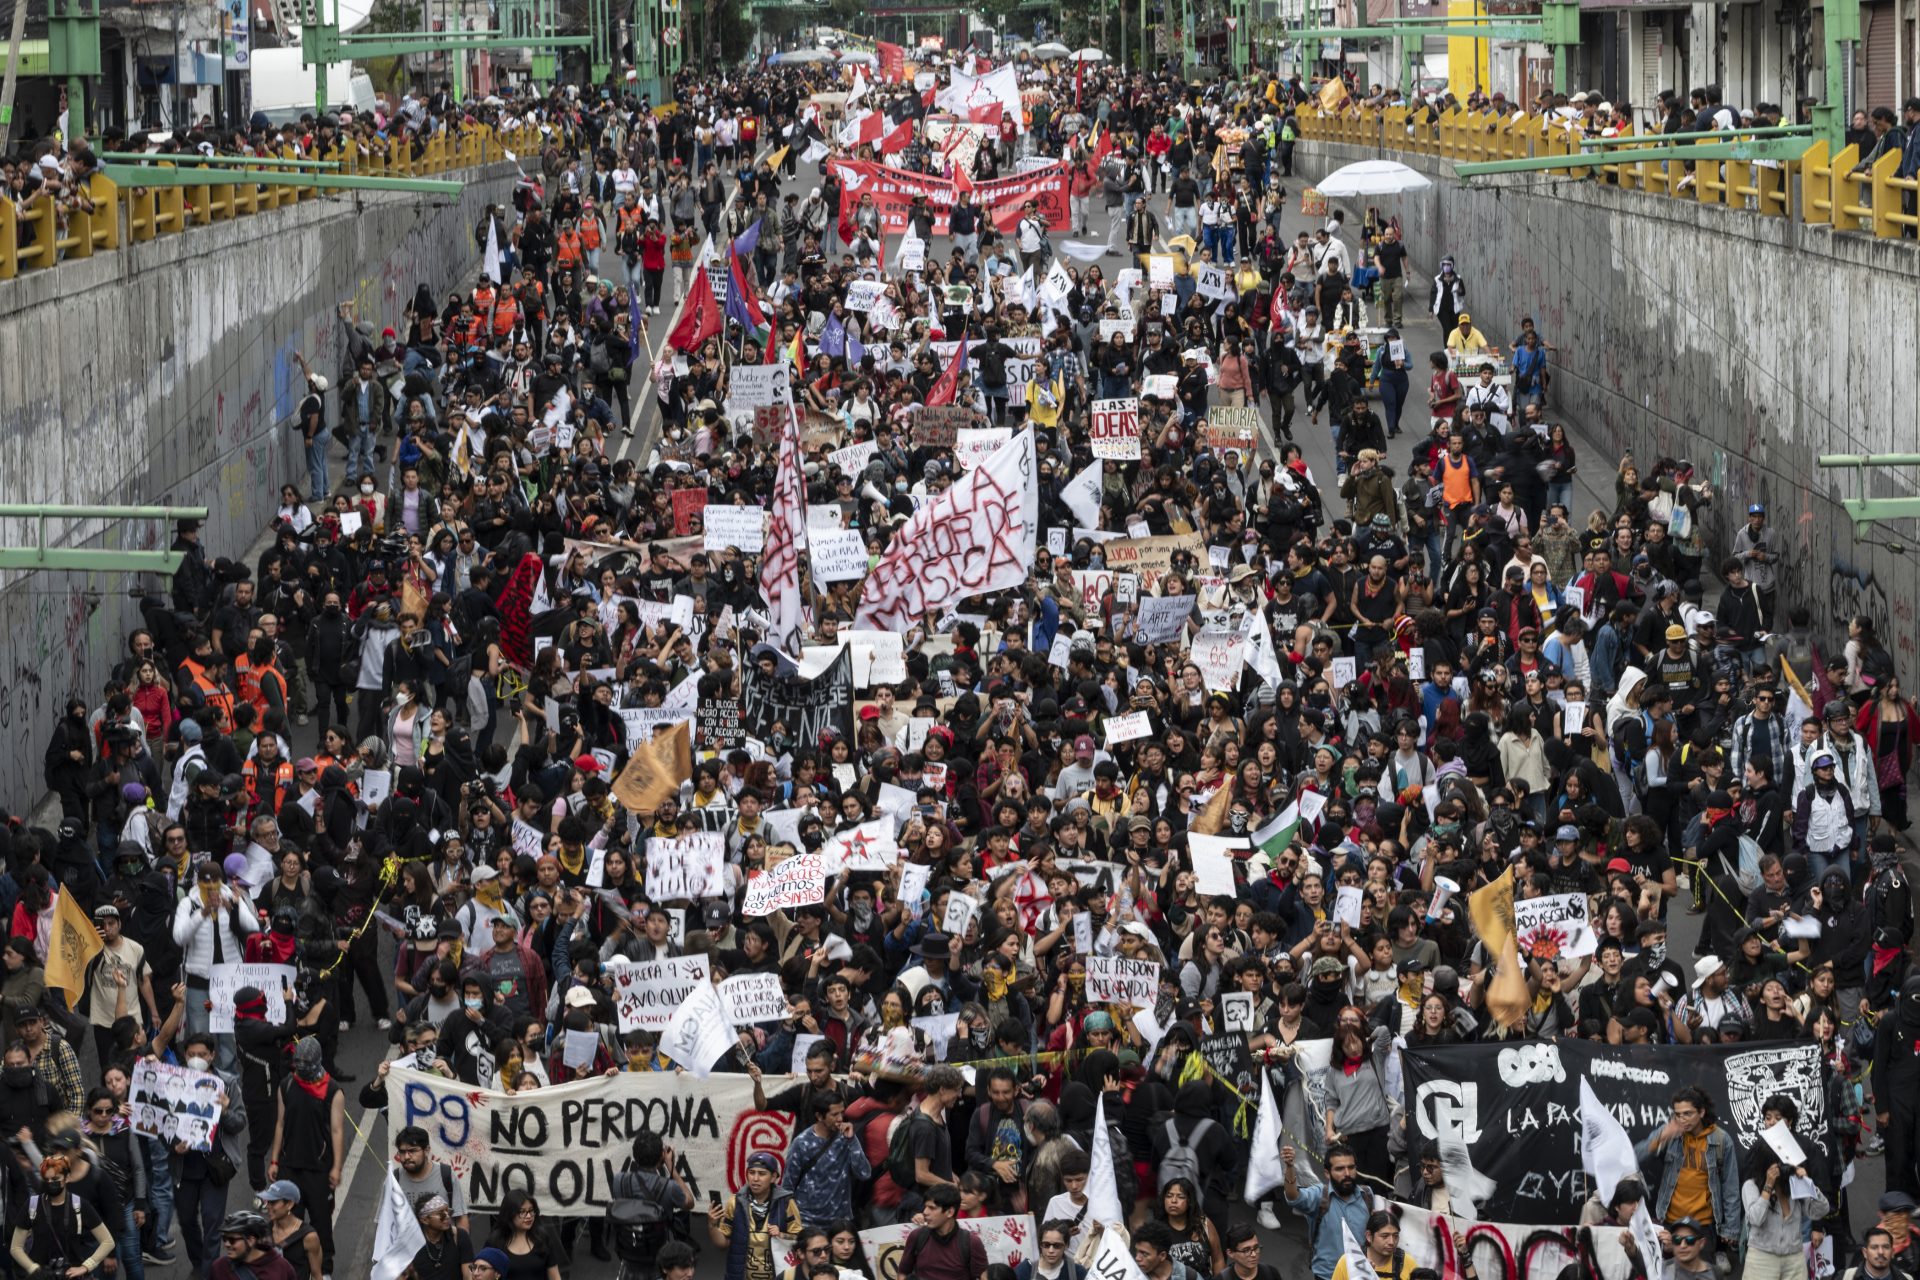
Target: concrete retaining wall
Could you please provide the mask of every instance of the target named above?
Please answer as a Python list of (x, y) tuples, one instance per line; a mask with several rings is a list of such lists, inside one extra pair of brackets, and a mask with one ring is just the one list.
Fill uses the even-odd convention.
[[(1628, 448), (1643, 465), (1662, 455), (1691, 459), (1719, 491), (1710, 528), (1723, 551), (1751, 502), (1764, 502), (1789, 562), (1779, 574), (1782, 605), (1806, 604), (1823, 644), (1844, 639), (1845, 618), (1858, 611), (1875, 619), (1899, 663), (1910, 696), (1916, 685), (1916, 607), (1920, 605), (1920, 559), (1859, 542), (1835, 498), (1855, 492), (1856, 473), (1818, 470), (1816, 454), (1920, 451), (1920, 247), (1576, 181), (1521, 176), (1466, 186), (1454, 179), (1450, 163), (1417, 156), (1408, 161), (1435, 181), (1427, 192), (1375, 201), (1400, 219), (1415, 266), (1430, 279), (1444, 253), (1455, 257), (1476, 323), (1505, 348), (1527, 314), (1555, 346), (1553, 398), (1583, 429), (1580, 471), (1595, 488), (1611, 493), (1610, 475)], [(1306, 174), (1377, 156), (1372, 148), (1301, 144)], [(1876, 495), (1912, 495), (1919, 469), (1875, 474)], [(1915, 542), (1915, 523), (1903, 520), (1875, 537)], [(1421, 282), (1418, 305), (1426, 305), (1431, 287)]]
[[(305, 485), (304, 454), (288, 424), (303, 390), (294, 352), (334, 379), (344, 346), (335, 307), (355, 299), (362, 319), (404, 330), (400, 313), (423, 280), (441, 297), (472, 262), (472, 231), (487, 203), (506, 200), (515, 170), (503, 163), (476, 175), (458, 199), (382, 193), (346, 193), (128, 248), (0, 285), (0, 472), (8, 502), (208, 506), (211, 514), (201, 537), (210, 556), (241, 554), (271, 518), (283, 480)], [(77, 692), (97, 704), (101, 686), (139, 620), (125, 573), (0, 574), (0, 803), (17, 813), (42, 796), (41, 753), (64, 698)], [(96, 521), (48, 531), (55, 544), (165, 548), (173, 530), (149, 520), (103, 530)], [(0, 521), (0, 540), (17, 547), (34, 536), (26, 521)]]

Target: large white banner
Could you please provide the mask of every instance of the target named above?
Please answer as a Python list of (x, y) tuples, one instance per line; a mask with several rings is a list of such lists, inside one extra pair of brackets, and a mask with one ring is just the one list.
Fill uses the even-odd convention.
[(1024, 582), (1035, 557), (1039, 509), (1033, 432), (1028, 429), (1006, 443), (941, 496), (920, 509), (902, 526), (870, 573), (862, 595), (856, 623), (860, 628), (904, 633), (908, 626), (965, 598), (1019, 585)]
[(719, 1075), (703, 1081), (673, 1072), (627, 1072), (509, 1095), (405, 1068), (394, 1068), (387, 1083), (391, 1125), (424, 1127), (435, 1156), (454, 1171), (473, 1210), (498, 1209), (507, 1190), (531, 1191), (547, 1213), (568, 1216), (600, 1215), (608, 1205), (614, 1177), (628, 1161), (633, 1138), (642, 1130), (654, 1132), (674, 1150), (677, 1167), (696, 1195), (696, 1215), (705, 1209), (708, 1190), (733, 1191), (743, 1183), (747, 1157), (762, 1150), (782, 1161), (793, 1131), (793, 1116), (753, 1109), (753, 1085), (745, 1075)]

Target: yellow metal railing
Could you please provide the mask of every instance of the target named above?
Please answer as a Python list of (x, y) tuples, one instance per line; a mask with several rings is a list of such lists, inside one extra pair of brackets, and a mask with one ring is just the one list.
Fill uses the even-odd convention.
[[(160, 162), (169, 168), (179, 164), (207, 174), (207, 181), (186, 186), (150, 188), (119, 185), (99, 174), (90, 179), (91, 213), (77, 206), (68, 210), (62, 227), (59, 211), (51, 197), (42, 194), (18, 209), (12, 200), (0, 199), (0, 280), (14, 279), (23, 270), (45, 270), (68, 258), (80, 258), (182, 232), (188, 228), (267, 212), (317, 197), (320, 188), (236, 182), (216, 168), (192, 165), (192, 156), (176, 156)], [(434, 135), (416, 158), (408, 140), (375, 140), (363, 151), (359, 143), (343, 144), (311, 158), (338, 162), (342, 174), (421, 177), (475, 168), (503, 159), (505, 150), (523, 154), (538, 150), (540, 139), (535, 125), (499, 132), (482, 126), (456, 136)], [(296, 159), (291, 149), (259, 157), (257, 168), (286, 171), (274, 161)]]
[[(1747, 211), (1886, 238), (1920, 239), (1920, 179), (1898, 179), (1899, 153), (1886, 153), (1869, 168), (1854, 172), (1863, 157), (1852, 145), (1832, 155), (1825, 140), (1812, 142), (1795, 160), (1698, 162), (1634, 159), (1635, 151), (1661, 144), (1657, 133), (1628, 147), (1609, 149), (1606, 162), (1562, 170), (1567, 177), (1597, 179), (1651, 195)], [(1320, 112), (1309, 106), (1298, 115), (1296, 127), (1302, 140), (1378, 148), (1390, 153), (1434, 156), (1457, 164), (1579, 153), (1578, 136), (1540, 113), (1501, 117), (1454, 107), (1429, 122), (1426, 112), (1397, 107)]]

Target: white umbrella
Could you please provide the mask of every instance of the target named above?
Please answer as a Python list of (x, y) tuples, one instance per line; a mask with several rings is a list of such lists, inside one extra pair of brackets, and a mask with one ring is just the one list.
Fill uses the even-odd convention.
[(775, 60), (784, 63), (817, 63), (834, 61), (836, 56), (833, 52), (824, 49), (814, 48), (786, 52), (775, 55)]
[(838, 60), (840, 65), (878, 65), (877, 55), (863, 52), (848, 52), (840, 55)]
[(1072, 55), (1072, 60), (1078, 62), (1097, 62), (1105, 60), (1105, 55), (1100, 50), (1089, 47), (1080, 50)]
[(1389, 195), (1424, 189), (1432, 185), (1429, 179), (1404, 164), (1383, 160), (1368, 160), (1347, 165), (1335, 170), (1313, 186), (1322, 195), (1338, 198)]
[(1065, 58), (1069, 56), (1071, 52), (1065, 45), (1057, 42), (1047, 42), (1033, 47), (1030, 51), (1033, 56), (1046, 60)]

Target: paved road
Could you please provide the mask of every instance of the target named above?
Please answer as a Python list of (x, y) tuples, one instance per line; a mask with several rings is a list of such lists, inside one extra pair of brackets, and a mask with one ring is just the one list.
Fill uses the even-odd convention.
[[(370, 1258), (379, 1184), (391, 1140), (382, 1115), (350, 1108), (356, 1127), (336, 1217), (341, 1276), (360, 1274), (360, 1260)], [(1264, 1259), (1289, 1277), (1307, 1275), (1302, 1233), (1295, 1222), (1283, 1213), (1284, 1229), (1278, 1233), (1262, 1233), (1266, 1244)], [(1443, 344), (1438, 325), (1426, 312), (1424, 281), (1415, 280), (1406, 308), (1410, 321), (1403, 331), (1417, 362)], [(386, 1052), (385, 1037), (364, 1024), (341, 1037), (341, 1065), (365, 1080)], [(1325, 483), (1335, 472), (1333, 445), (1327, 429), (1302, 426), (1296, 420), (1296, 435), (1315, 474)], [(1862, 1160), (1852, 1198), (1856, 1225), (1872, 1222), (1871, 1208), (1884, 1186), (1880, 1160)], [(615, 437), (615, 454), (644, 459), (659, 425), (650, 392), (634, 438)], [(1698, 934), (1697, 919), (1675, 906), (1671, 944), (1674, 955), (1689, 956)], [(583, 1243), (569, 1276), (589, 1280), (615, 1276), (614, 1265), (593, 1261)], [(1575, 504), (1582, 510), (1611, 502), (1612, 494), (1595, 491), (1583, 477)], [(674, 319), (670, 311), (649, 321), (649, 335), (658, 351)], [(1094, 208), (1088, 236), (1076, 238), (1103, 242), (1110, 228), (1105, 211)], [(719, 1252), (706, 1249), (699, 1270), (701, 1280), (721, 1274)], [(1504, 342), (1513, 317), (1486, 317), (1488, 331)], [(315, 727), (296, 730), (296, 755), (314, 749)], [(1120, 254), (1109, 254), (1099, 262), (1109, 281), (1127, 262)], [(815, 174), (804, 172), (784, 188), (804, 194), (818, 180)], [(243, 1179), (236, 1179), (229, 1194), (234, 1208), (251, 1201)], [(1286, 219), (1286, 238), (1319, 222), (1296, 215)], [(1560, 416), (1579, 448), (1587, 445), (1579, 422)], [(162, 1275), (185, 1275), (184, 1265), (158, 1271)], [(1296, 193), (1307, 184), (1303, 177), (1287, 184)], [(1164, 195), (1154, 206), (1164, 222)], [(1359, 210), (1349, 210), (1349, 225), (1357, 225)], [(486, 1225), (476, 1221), (476, 1233), (484, 1237)], [(1556, 341), (1573, 335), (1548, 334)], [(1604, 467), (1587, 471), (1604, 476)]]

